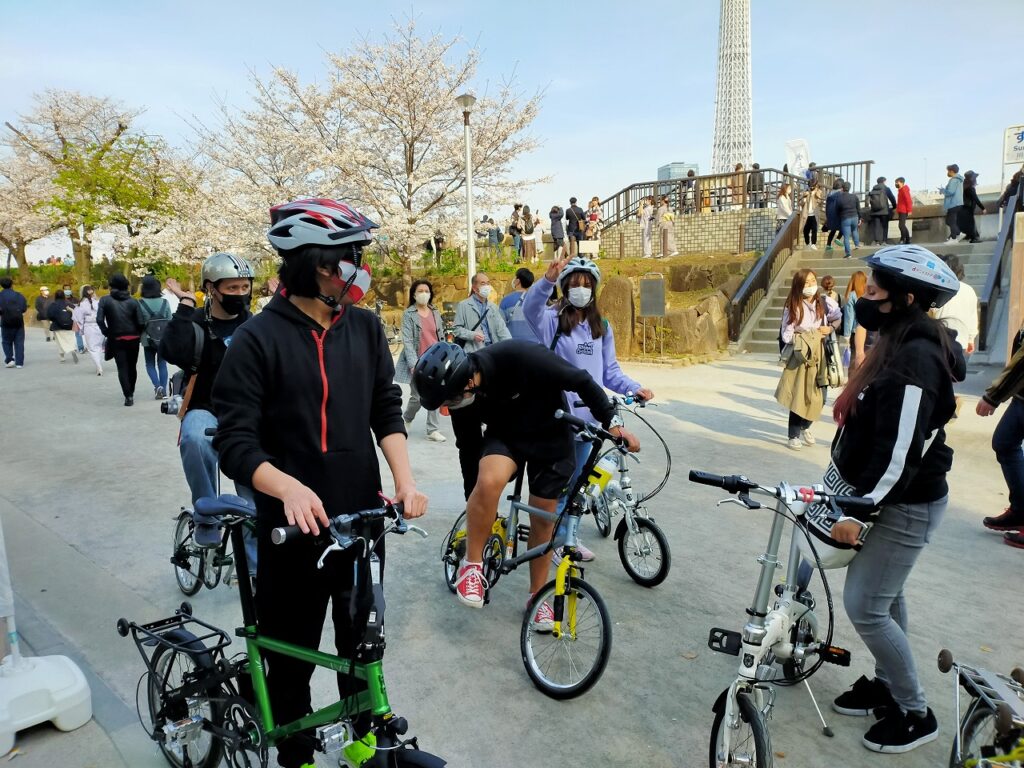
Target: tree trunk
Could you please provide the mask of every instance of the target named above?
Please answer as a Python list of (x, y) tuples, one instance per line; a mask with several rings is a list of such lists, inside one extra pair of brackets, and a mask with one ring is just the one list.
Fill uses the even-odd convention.
[(15, 260), (18, 266), (19, 280), (22, 284), (31, 282), (32, 276), (28, 265), (26, 253), (27, 242), (23, 241), (16, 241), (12, 250)]
[(86, 229), (84, 235), (79, 233), (77, 225), (68, 226), (68, 235), (72, 245), (72, 252), (75, 262), (75, 271), (81, 283), (89, 283), (90, 279), (92, 263), (91, 250), (91, 230)]

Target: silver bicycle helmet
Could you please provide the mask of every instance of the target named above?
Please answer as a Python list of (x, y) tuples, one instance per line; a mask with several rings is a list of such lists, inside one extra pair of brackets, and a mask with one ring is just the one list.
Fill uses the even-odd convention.
[(884, 272), (893, 277), (909, 292), (922, 296), (922, 301), (928, 301), (925, 308), (940, 307), (947, 303), (959, 290), (960, 284), (954, 273), (943, 260), (927, 249), (914, 244), (901, 244), (882, 248), (865, 259), (866, 264), (873, 270)]
[(585, 272), (591, 275), (594, 283), (595, 289), (601, 278), (601, 274), (599, 269), (594, 261), (586, 258), (577, 256), (571, 259), (563, 269), (558, 278), (558, 284), (560, 289), (565, 292), (565, 284), (571, 274), (578, 272)]
[(308, 245), (332, 247), (343, 245), (362, 246), (372, 241), (371, 229), (380, 227), (347, 204), (329, 199), (308, 198), (273, 206), (270, 211), (272, 225), (268, 233), (268, 239), (277, 251), (288, 251)]
[(204, 261), (201, 273), (201, 285), (211, 282), (215, 284), (221, 280), (240, 278), (252, 280), (255, 276), (253, 265), (247, 260), (222, 251), (212, 255)]

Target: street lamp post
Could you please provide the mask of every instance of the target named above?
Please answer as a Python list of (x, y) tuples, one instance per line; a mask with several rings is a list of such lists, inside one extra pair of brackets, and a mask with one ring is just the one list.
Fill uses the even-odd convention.
[(471, 281), (476, 269), (474, 219), (472, 208), (472, 168), (470, 114), (476, 101), (476, 97), (468, 92), (457, 97), (456, 102), (463, 112), (464, 124), (466, 191), (467, 260), (468, 274), (468, 280)]

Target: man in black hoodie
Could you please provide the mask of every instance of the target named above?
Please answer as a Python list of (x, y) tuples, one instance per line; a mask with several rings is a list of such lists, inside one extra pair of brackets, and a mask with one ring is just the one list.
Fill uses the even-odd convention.
[[(105, 357), (115, 361), (125, 406), (132, 406), (137, 376), (137, 366), (141, 335), (145, 322), (139, 304), (128, 291), (129, 283), (123, 274), (115, 273), (109, 280), (110, 293), (100, 299), (97, 310), (96, 323), (106, 339), (105, 346)], [(72, 351), (73, 358), (77, 364), (77, 354)], [(67, 289), (63, 292), (67, 297), (71, 291)]]
[(185, 475), (194, 503), (198, 498), (216, 495), (218, 466), (216, 452), (205, 430), (217, 427), (217, 415), (210, 395), (228, 345), (238, 328), (251, 317), (249, 309), (254, 270), (247, 260), (225, 253), (216, 253), (203, 263), (201, 282), (207, 301), (202, 309), (197, 309), (197, 299), (193, 293), (184, 290), (173, 277), (166, 281), (167, 288), (179, 299), (179, 305), (163, 333), (159, 346), (159, 356), (185, 371), (184, 387), (188, 397), (179, 411), (181, 422), (179, 449)]
[(13, 288), (13, 281), (8, 277), (0, 278), (0, 330), (6, 367), (13, 367), (22, 368), (24, 363), (24, 315), (28, 307), (25, 297)]

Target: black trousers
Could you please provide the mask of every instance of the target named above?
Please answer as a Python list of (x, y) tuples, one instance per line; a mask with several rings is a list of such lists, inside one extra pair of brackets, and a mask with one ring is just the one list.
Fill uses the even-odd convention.
[(808, 216), (803, 228), (803, 237), (806, 244), (812, 244), (816, 245), (817, 241), (817, 232), (818, 228), (816, 216)]
[(887, 213), (883, 214), (872, 214), (870, 218), (870, 240), (875, 243), (884, 244), (887, 232), (889, 218)]
[(805, 419), (792, 412), (789, 413), (788, 434), (789, 439), (798, 439), (803, 431), (811, 427), (813, 422)]
[[(284, 516), (264, 515), (261, 509), (258, 538), (259, 586), (256, 596), (260, 632), (273, 638), (311, 649), (319, 649), (329, 601), (335, 630), (335, 647), (339, 655), (350, 659), (361, 640), (369, 605), (368, 594), (353, 604), (354, 568), (355, 559), (351, 553), (333, 553), (325, 559), (323, 569), (317, 569), (317, 561), (324, 548), (309, 537), (277, 547), (269, 540), (273, 525), (285, 524)], [(264, 652), (270, 701), (275, 722), (279, 725), (294, 721), (312, 712), (310, 682), (315, 666), (272, 652)], [(307, 736), (289, 738), (278, 745), (278, 764), (284, 768), (294, 768), (313, 762), (314, 746)], [(337, 674), (339, 697), (344, 698), (364, 688), (366, 683), (354, 680), (342, 671)], [(375, 549), (381, 561), (382, 583), (384, 568), (384, 542), (380, 541)], [(369, 724), (361, 720), (356, 723), (357, 729)]]
[(139, 339), (127, 341), (128, 340), (107, 339), (108, 348), (112, 348), (112, 357), (116, 365), (120, 384), (124, 397), (133, 397), (137, 379), (137, 367), (140, 345)]
[(464, 487), (464, 495), (467, 500), (476, 484), (483, 447), (482, 424), (476, 404), (472, 404), (464, 408), (450, 410), (450, 414), (458, 452)]
[(949, 230), (949, 238), (954, 239), (958, 238), (960, 236), (961, 232), (958, 222), (958, 217), (963, 206), (954, 206), (946, 211), (946, 223)]
[(961, 209), (959, 214), (957, 223), (962, 233), (968, 236), (971, 241), (980, 239), (975, 220), (975, 208), (964, 205)]
[(899, 227), (901, 238), (900, 242), (908, 244), (911, 242), (910, 234), (906, 224), (908, 213), (898, 213), (899, 223)]
[(829, 230), (829, 235), (827, 241), (827, 246), (831, 246), (835, 238), (839, 236), (841, 240), (841, 231), (838, 226)]

